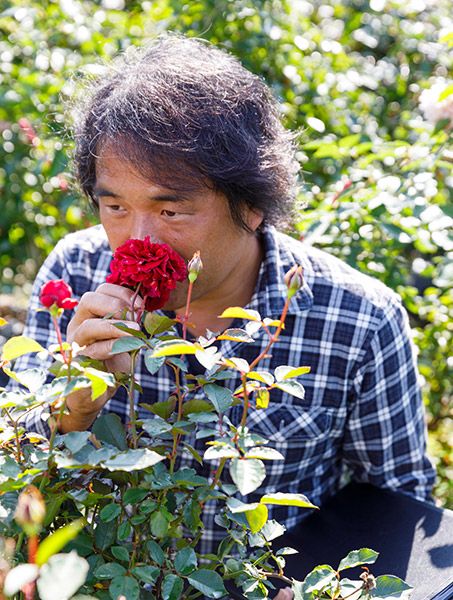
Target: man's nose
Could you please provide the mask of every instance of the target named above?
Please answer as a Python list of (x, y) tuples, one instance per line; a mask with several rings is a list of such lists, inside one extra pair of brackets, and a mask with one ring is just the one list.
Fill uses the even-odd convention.
[(134, 219), (129, 233), (129, 237), (133, 239), (143, 239), (147, 236), (149, 236), (152, 242), (161, 242), (160, 237), (158, 232), (158, 228), (151, 217), (143, 215), (137, 215)]

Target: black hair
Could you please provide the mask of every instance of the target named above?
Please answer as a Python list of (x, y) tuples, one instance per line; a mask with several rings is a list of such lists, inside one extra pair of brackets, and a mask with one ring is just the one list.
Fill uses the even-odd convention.
[(95, 202), (96, 157), (105, 143), (113, 144), (116, 152), (130, 162), (154, 183), (173, 189), (196, 189), (207, 185), (224, 194), (228, 200), (232, 219), (247, 230), (243, 217), (244, 206), (262, 212), (265, 222), (276, 224), (287, 222), (292, 213), (299, 167), (295, 155), (294, 136), (281, 124), (277, 103), (265, 82), (242, 66), (236, 58), (205, 41), (166, 33), (141, 48), (131, 48), (111, 63), (84, 91), (83, 101), (78, 104), (74, 120), (76, 146), (74, 159), (80, 185), (89, 198)]

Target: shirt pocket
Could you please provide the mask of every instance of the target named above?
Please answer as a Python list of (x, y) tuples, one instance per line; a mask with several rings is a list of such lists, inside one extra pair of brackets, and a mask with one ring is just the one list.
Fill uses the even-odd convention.
[(284, 460), (274, 461), (265, 461), (267, 475), (264, 485), (268, 488), (277, 488), (281, 491), (293, 492), (300, 491), (307, 487), (311, 487), (314, 477), (321, 476), (332, 456), (331, 449), (334, 445), (333, 429), (335, 420), (335, 409), (322, 407), (308, 407), (283, 403), (275, 404), (271, 403), (267, 409), (251, 411), (247, 424), (251, 432), (261, 435), (269, 442), (266, 446), (276, 449), (284, 456)]

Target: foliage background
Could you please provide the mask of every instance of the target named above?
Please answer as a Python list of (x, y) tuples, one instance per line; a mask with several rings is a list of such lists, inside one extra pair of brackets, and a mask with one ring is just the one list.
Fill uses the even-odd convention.
[(453, 153), (445, 123), (437, 128), (425, 121), (418, 107), (419, 93), (436, 82), (451, 79), (451, 45), (453, 26), (448, 0), (143, 0), (74, 0), (0, 1), (0, 184), (2, 203), (0, 222), (0, 290), (16, 303), (29, 293), (31, 282), (42, 260), (65, 233), (88, 225), (96, 219), (76, 189), (70, 165), (72, 143), (68, 126), (70, 116), (64, 107), (75, 92), (79, 78), (98, 72), (100, 62), (167, 29), (205, 38), (233, 52), (249, 69), (264, 76), (280, 100), (286, 126), (299, 132), (299, 157), (303, 170), (298, 217), (292, 233), (325, 249), (398, 290), (409, 312), (418, 348), (428, 419), (430, 452), (440, 473), (435, 493), (441, 505), (453, 506), (451, 441), (453, 436), (451, 421), (453, 322), (452, 318), (453, 242), (451, 235), (453, 211), (451, 201)]

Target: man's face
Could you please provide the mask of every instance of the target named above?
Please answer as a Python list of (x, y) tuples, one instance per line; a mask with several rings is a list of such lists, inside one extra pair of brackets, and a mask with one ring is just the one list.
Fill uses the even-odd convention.
[[(227, 200), (224, 195), (206, 188), (196, 192), (180, 193), (158, 185), (140, 175), (132, 164), (117, 155), (107, 144), (96, 161), (96, 180), (95, 193), (98, 199), (101, 221), (106, 231), (110, 245), (113, 251), (130, 238), (142, 239), (149, 234), (152, 241), (168, 244), (187, 260), (191, 259), (195, 251), (200, 250), (203, 269), (194, 286), (192, 301), (200, 300), (217, 305), (222, 289), (244, 273), (244, 267), (250, 259), (250, 255), (256, 251), (257, 238), (234, 223), (231, 217)], [(165, 309), (176, 310), (186, 305), (187, 283), (183, 282), (174, 290)], [(262, 217), (250, 211), (245, 219), (254, 231), (262, 221)]]

